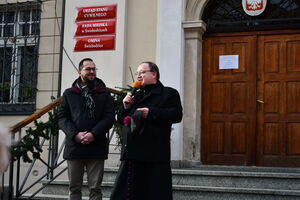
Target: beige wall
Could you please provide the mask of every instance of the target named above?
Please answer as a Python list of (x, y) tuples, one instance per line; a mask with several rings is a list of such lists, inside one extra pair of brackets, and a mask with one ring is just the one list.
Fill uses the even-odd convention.
[[(48, 0), (43, 2), (41, 8), (40, 38), (39, 49), (38, 71), (37, 88), (38, 89), (37, 96), (37, 104), (36, 108), (39, 109), (45, 106), (51, 102), (51, 96), (57, 97), (58, 82), (59, 64), (60, 36), (62, 0)], [(26, 117), (26, 116), (19, 115), (17, 116), (0, 116), (0, 122), (9, 128)], [(23, 2), (27, 2), (29, 0), (4, 0), (0, 4)], [(42, 118), (48, 118), (48, 115)]]
[(132, 83), (132, 80), (129, 68), (129, 65), (132, 69), (133, 73), (135, 72), (137, 67), (141, 62), (146, 60), (155, 61), (156, 59), (156, 36), (157, 28), (156, 30), (157, 22), (157, 0), (128, 0), (127, 7), (127, 21), (125, 33), (126, 34), (125, 55), (126, 58), (125, 63), (125, 86)]
[(51, 96), (57, 97), (59, 70), (59, 64), (60, 42), (60, 37), (62, 9), (62, 0), (51, 0), (43, 2), (42, 7), (41, 19), (40, 30), (39, 59), (37, 89), (38, 87), (37, 100), (37, 109), (39, 109), (51, 102)]

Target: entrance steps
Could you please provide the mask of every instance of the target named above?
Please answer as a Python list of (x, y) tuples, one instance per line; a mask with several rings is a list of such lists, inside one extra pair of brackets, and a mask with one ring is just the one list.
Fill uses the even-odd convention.
[[(300, 200), (300, 169), (294, 168), (245, 167), (221, 166), (199, 166), (199, 167), (180, 169), (173, 169), (173, 190), (174, 200), (258, 200)], [(67, 199), (68, 187), (68, 180), (60, 180), (58, 181), (54, 181), (43, 190), (43, 197), (38, 197), (38, 199), (56, 200), (61, 199)], [(105, 198), (109, 198), (118, 168), (114, 167), (105, 168), (105, 173), (103, 183), (103, 194)], [(83, 195), (87, 195), (87, 191), (86, 182), (84, 182)]]
[(250, 167), (208, 166), (202, 166), (191, 169), (181, 169), (173, 171), (173, 183), (175, 198), (179, 200), (184, 199), (187, 195), (190, 199), (209, 200), (286, 200), (294, 199), (292, 200), (300, 199), (300, 170), (291, 168), (272, 168)]

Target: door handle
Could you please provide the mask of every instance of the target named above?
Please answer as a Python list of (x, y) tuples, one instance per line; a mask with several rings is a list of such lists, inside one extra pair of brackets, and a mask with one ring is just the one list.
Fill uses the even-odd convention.
[(264, 101), (257, 99), (258, 104), (259, 103), (262, 103), (263, 105)]
[(257, 111), (260, 111), (261, 104), (264, 104), (264, 101), (257, 99), (256, 101), (258, 102), (257, 107)]

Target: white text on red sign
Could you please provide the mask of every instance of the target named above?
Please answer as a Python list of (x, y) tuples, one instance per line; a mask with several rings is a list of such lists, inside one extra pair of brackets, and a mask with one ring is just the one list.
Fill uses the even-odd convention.
[(93, 35), (110, 34), (115, 34), (116, 20), (104, 20), (106, 21), (102, 21), (84, 22), (76, 23), (77, 27), (76, 29), (75, 36)]

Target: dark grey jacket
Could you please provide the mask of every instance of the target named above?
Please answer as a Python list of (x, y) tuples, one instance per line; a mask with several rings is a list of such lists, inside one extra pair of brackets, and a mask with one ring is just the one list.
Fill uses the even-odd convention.
[[(113, 102), (109, 91), (107, 91), (104, 83), (100, 79), (96, 79), (96, 87), (93, 93), (93, 97), (95, 104), (95, 118), (91, 120), (88, 116), (88, 112), (85, 108), (85, 102), (80, 90), (77, 88), (76, 83), (77, 80), (73, 83), (71, 88), (65, 90), (58, 112), (59, 122), (59, 128), (66, 134), (66, 143), (63, 156), (66, 159), (107, 159), (108, 147), (106, 134), (112, 126), (115, 120), (114, 113)], [(81, 144), (76, 142), (74, 138), (77, 133), (84, 131), (92, 132), (96, 140), (89, 144)]]

